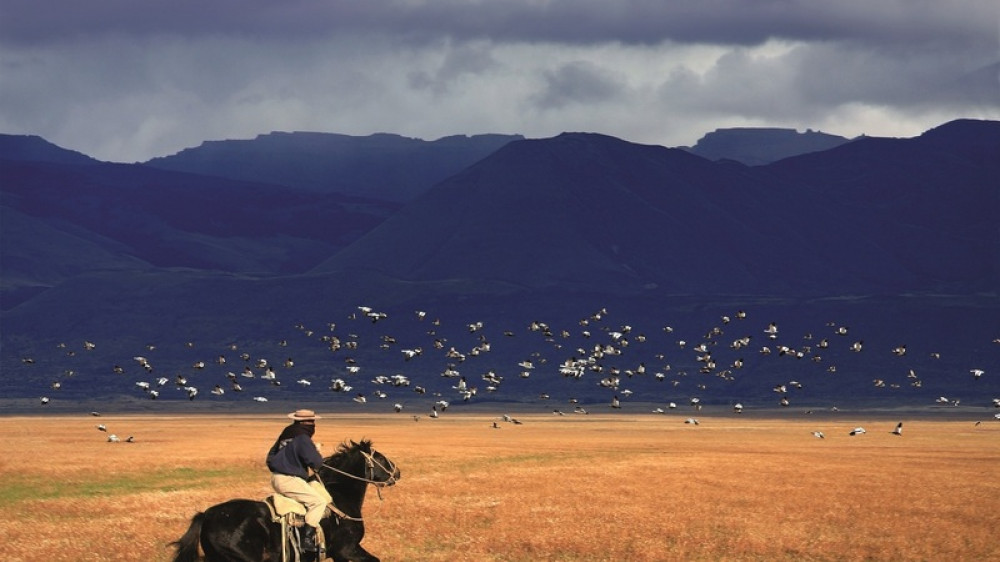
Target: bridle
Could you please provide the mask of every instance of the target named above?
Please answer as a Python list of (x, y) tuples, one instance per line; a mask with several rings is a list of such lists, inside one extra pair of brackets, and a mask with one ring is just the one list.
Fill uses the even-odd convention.
[[(364, 451), (358, 451), (364, 456), (366, 465), (364, 477), (355, 475), (323, 462), (324, 467), (334, 472), (365, 483), (375, 485), (379, 500), (383, 500), (381, 489), (386, 486), (394, 484), (397, 479), (395, 475), (396, 468), (393, 462), (383, 455), (381, 456), (389, 463), (388, 468), (379, 461), (375, 459), (374, 455), (377, 451), (373, 450), (370, 454)], [(328, 506), (333, 513), (344, 519), (361, 522), (363, 518), (349, 516), (338, 508), (331, 502)], [(383, 470), (390, 477), (386, 480), (380, 481), (374, 479), (376, 466)]]
[[(324, 462), (323, 466), (335, 472), (353, 479), (374, 485), (379, 488), (395, 484), (397, 480), (395, 476), (396, 468), (393, 462), (383, 455), (381, 457), (387, 461), (389, 466), (387, 467), (375, 458), (374, 454), (378, 452), (374, 450), (370, 453), (363, 451), (358, 451), (364, 456), (366, 465), (364, 477), (355, 475), (325, 463)], [(388, 475), (388, 479), (380, 481), (374, 479), (376, 466)]]

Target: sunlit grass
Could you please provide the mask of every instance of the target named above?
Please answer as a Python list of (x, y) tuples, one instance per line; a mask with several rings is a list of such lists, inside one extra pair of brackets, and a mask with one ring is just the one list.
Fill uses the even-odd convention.
[[(905, 437), (888, 435), (894, 422), (858, 419), (764, 419), (704, 416), (698, 428), (685, 425), (681, 416), (520, 416), (525, 425), (504, 424), (493, 430), (491, 416), (457, 415), (416, 422), (404, 417), (326, 415), (315, 436), (329, 453), (342, 439), (367, 437), (402, 468), (402, 481), (379, 496), (372, 489), (365, 506), (366, 548), (386, 560), (426, 561), (773, 560), (1000, 560), (1000, 543), (995, 539), (996, 502), (1000, 495), (1000, 425), (954, 421), (908, 421)], [(0, 418), (0, 439), (13, 451), (0, 466), (0, 507), (19, 516), (0, 521), (0, 557), (10, 560), (170, 560), (167, 544), (183, 534), (195, 512), (234, 497), (263, 498), (270, 490), (263, 455), (286, 420), (277, 417), (135, 417), (106, 420), (137, 435), (135, 443), (108, 443), (88, 419), (68, 417), (40, 419)], [(867, 425), (871, 433), (856, 438), (846, 435), (854, 424)], [(826, 440), (810, 436), (813, 429), (824, 429)]]
[(0, 484), (0, 507), (6, 507), (27, 500), (87, 498), (117, 495), (133, 494), (138, 490), (164, 492), (205, 488), (213, 485), (221, 480), (237, 476), (237, 470), (197, 470), (185, 467), (170, 469), (158, 469), (143, 473), (123, 474), (111, 476), (98, 473), (64, 479), (34, 475), (9, 475)]

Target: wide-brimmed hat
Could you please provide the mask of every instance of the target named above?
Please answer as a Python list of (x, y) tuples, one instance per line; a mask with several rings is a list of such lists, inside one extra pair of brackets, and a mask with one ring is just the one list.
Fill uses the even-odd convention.
[(288, 417), (294, 420), (299, 421), (309, 421), (313, 420), (320, 419), (320, 416), (317, 416), (313, 410), (305, 409), (299, 409), (292, 413), (288, 414)]

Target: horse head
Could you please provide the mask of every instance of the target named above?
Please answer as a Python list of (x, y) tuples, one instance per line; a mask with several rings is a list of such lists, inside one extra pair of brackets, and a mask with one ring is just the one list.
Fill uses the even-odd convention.
[(339, 445), (338, 450), (324, 461), (325, 466), (332, 471), (356, 480), (381, 487), (394, 485), (401, 477), (400, 469), (386, 456), (372, 447), (372, 442), (366, 438), (359, 442), (349, 441)]

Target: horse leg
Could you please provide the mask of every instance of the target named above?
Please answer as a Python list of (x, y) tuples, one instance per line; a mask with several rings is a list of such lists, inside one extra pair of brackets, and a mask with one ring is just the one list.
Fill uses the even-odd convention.
[(366, 551), (360, 544), (356, 544), (339, 548), (337, 552), (327, 554), (336, 562), (380, 562), (379, 558)]
[(364, 534), (363, 524), (347, 521), (341, 521), (339, 525), (324, 525), (324, 531), (326, 535), (326, 541), (327, 555), (336, 562), (379, 562), (379, 558), (366, 551), (360, 544)]

